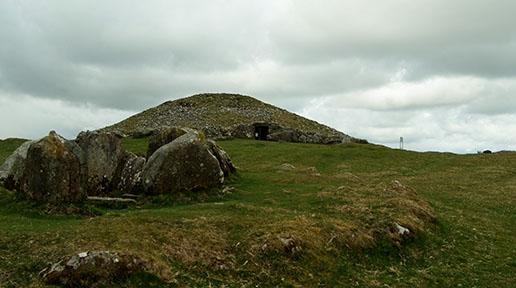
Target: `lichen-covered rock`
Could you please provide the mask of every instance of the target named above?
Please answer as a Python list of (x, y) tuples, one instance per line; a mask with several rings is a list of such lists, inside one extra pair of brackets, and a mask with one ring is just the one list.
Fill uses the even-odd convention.
[(75, 140), (82, 150), (84, 162), (83, 173), (85, 184), (84, 184), (88, 195), (106, 195), (116, 187), (116, 183), (114, 183), (114, 177), (117, 170), (124, 166), (124, 162), (126, 154), (122, 146), (121, 139), (112, 133), (86, 132), (81, 132)]
[(267, 138), (272, 141), (297, 142), (299, 142), (299, 136), (300, 136), (298, 132), (292, 129), (285, 129), (274, 133), (271, 133)]
[(153, 194), (178, 193), (178, 192), (209, 188), (217, 186), (223, 183), (224, 179), (224, 174), (220, 167), (218, 159), (211, 152), (203, 134), (196, 132), (190, 132), (161, 147), (153, 153), (145, 165), (142, 175), (142, 184), (146, 193)]
[(127, 152), (124, 162), (125, 163), (115, 179), (115, 181), (117, 184), (117, 190), (121, 193), (136, 193), (140, 192), (141, 182), (141, 174), (145, 165), (146, 159), (129, 152)]
[(181, 136), (192, 130), (190, 130), (177, 127), (168, 127), (155, 131), (149, 140), (148, 148), (147, 153), (147, 159), (157, 150), (161, 147), (171, 142)]
[(25, 161), (29, 147), (36, 141), (26, 141), (12, 153), (0, 167), (0, 183), (6, 188), (12, 190), (18, 189), (19, 185), (19, 181), (23, 174)]
[(252, 125), (238, 124), (240, 125), (236, 125), (231, 129), (230, 134), (231, 137), (240, 138), (255, 138), (254, 131), (254, 126)]
[(221, 147), (217, 145), (215, 141), (211, 140), (207, 140), (207, 143), (211, 153), (216, 157), (222, 170), (224, 174), (224, 176), (228, 176), (236, 172), (236, 168), (233, 164), (229, 156)]
[(30, 145), (28, 149), (22, 176), (20, 180), (19, 190), (22, 195), (28, 199), (38, 202), (42, 202), (56, 204), (65, 203), (80, 202), (86, 198), (86, 193), (81, 187), (81, 160), (80, 149), (75, 142), (66, 140), (52, 130), (48, 136)]
[(70, 257), (66, 257), (44, 269), (40, 274), (43, 280), (46, 284), (57, 285), (62, 285), (66, 287), (106, 287), (114, 282), (139, 272), (143, 272), (148, 270), (148, 264), (140, 258), (132, 255), (125, 255), (107, 251), (91, 251), (77, 254)]

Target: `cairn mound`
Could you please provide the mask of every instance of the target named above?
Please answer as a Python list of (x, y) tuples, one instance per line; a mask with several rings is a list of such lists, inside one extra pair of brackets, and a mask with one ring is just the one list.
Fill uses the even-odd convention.
[(327, 126), (258, 100), (252, 97), (236, 94), (211, 93), (207, 94), (198, 94), (189, 97), (167, 102), (139, 113), (111, 126), (105, 127), (100, 131), (111, 132), (126, 136), (139, 137), (151, 135), (154, 131), (169, 127), (186, 127), (202, 131), (207, 137), (215, 139), (234, 138), (251, 138), (263, 140), (327, 144), (336, 143), (359, 142), (360, 139), (356, 139)]

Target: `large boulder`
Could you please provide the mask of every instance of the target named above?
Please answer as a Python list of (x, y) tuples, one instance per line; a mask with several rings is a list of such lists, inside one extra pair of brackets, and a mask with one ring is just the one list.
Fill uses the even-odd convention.
[(30, 145), (27, 151), (27, 154), (22, 175), (20, 179), (19, 192), (25, 197), (30, 200), (54, 204), (80, 202), (86, 198), (86, 193), (81, 187), (81, 160), (80, 149), (75, 142), (66, 140), (53, 131), (48, 136)]
[(224, 173), (221, 169), (218, 159), (210, 152), (210, 148), (205, 138), (204, 134), (192, 131), (185, 134), (155, 151), (145, 165), (142, 175), (142, 184), (146, 193), (153, 194), (178, 193), (178, 192), (209, 188), (217, 186), (223, 183), (224, 179)]
[(122, 146), (121, 139), (113, 133), (85, 132), (81, 132), (75, 140), (82, 150), (84, 165), (82, 172), (85, 180), (84, 184), (88, 195), (105, 195), (115, 189), (117, 184), (114, 181), (116, 171), (125, 165), (126, 153)]
[(141, 175), (146, 162), (146, 158), (138, 156), (128, 151), (125, 158), (123, 167), (119, 168), (115, 181), (118, 192), (123, 193), (139, 193), (141, 185)]
[(22, 177), (24, 169), (24, 165), (27, 154), (29, 147), (36, 141), (26, 141), (12, 153), (0, 167), (0, 183), (6, 188), (12, 190), (18, 189), (19, 185), (20, 178)]
[(187, 128), (173, 127), (168, 127), (155, 131), (154, 134), (150, 137), (149, 141), (147, 153), (147, 159), (157, 150), (161, 147), (173, 141), (179, 137), (183, 135), (192, 130)]
[(299, 138), (301, 133), (299, 133), (299, 131), (292, 129), (284, 129), (279, 131), (272, 133), (267, 136), (267, 139), (273, 141), (296, 142), (299, 142)]

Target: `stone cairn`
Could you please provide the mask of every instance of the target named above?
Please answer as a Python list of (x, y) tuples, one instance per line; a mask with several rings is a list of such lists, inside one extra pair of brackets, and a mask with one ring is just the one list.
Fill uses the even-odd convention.
[(171, 127), (154, 132), (150, 137), (147, 158), (136, 155), (123, 149), (120, 137), (113, 133), (91, 132), (81, 132), (75, 140), (67, 140), (52, 130), (48, 136), (36, 141), (29, 141), (21, 145), (0, 167), (0, 183), (8, 189), (16, 191), (23, 198), (41, 203), (57, 204), (70, 203), (79, 203), (89, 198), (95, 199), (124, 194), (130, 195), (145, 194), (151, 195), (162, 194), (171, 194), (202, 189), (208, 189), (222, 185), (227, 177), (236, 171), (229, 156), (213, 140), (207, 140), (202, 132), (185, 128)]

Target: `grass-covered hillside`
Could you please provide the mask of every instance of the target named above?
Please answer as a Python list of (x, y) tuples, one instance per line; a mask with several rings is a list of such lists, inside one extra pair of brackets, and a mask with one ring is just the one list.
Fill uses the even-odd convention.
[[(143, 198), (138, 205), (130, 207), (88, 207), (98, 216), (52, 215), (46, 213), (45, 207), (36, 207), (16, 200), (12, 192), (0, 189), (0, 287), (45, 287), (39, 281), (38, 272), (61, 257), (87, 250), (111, 250), (134, 254), (152, 263), (152, 272), (120, 281), (120, 287), (516, 287), (516, 153), (498, 153), (490, 155), (457, 155), (445, 153), (420, 153), (395, 150), (373, 145), (320, 145), (232, 140), (218, 142), (231, 156), (240, 171), (222, 190), (171, 197)], [(146, 139), (127, 139), (124, 144), (135, 153), (146, 154)], [(0, 162), (20, 143), (0, 142)], [(409, 236), (399, 236), (395, 223), (411, 230)]]

